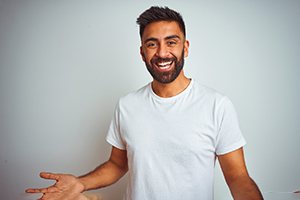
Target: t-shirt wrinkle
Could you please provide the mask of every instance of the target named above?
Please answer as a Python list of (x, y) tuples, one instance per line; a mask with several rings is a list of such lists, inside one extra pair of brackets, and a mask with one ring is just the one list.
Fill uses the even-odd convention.
[(176, 200), (213, 200), (213, 192), (214, 168), (216, 156), (233, 151), (245, 145), (245, 141), (239, 127), (236, 112), (230, 100), (225, 95), (221, 94), (214, 90), (200, 84), (196, 81), (193, 78), (187, 88), (176, 96), (168, 98), (163, 98), (156, 95), (153, 91), (150, 83), (136, 91), (130, 93), (119, 100), (106, 137), (108, 143), (120, 149), (126, 149), (129, 169), (129, 178), (126, 192), (124, 196), (124, 200), (163, 200), (169, 199)]

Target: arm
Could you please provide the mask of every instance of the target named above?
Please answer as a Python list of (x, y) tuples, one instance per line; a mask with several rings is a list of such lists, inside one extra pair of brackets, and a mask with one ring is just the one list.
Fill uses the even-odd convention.
[(127, 151), (125, 150), (121, 150), (117, 148), (113, 147), (111, 153), (111, 155), (108, 161), (104, 163), (91, 172), (83, 176), (79, 177), (79, 181), (84, 185), (84, 190), (87, 190), (96, 189), (108, 186), (118, 181), (128, 170), (127, 155)]
[(258, 187), (253, 180), (252, 180), (247, 171), (246, 166), (244, 159), (243, 148), (234, 151), (223, 155), (219, 155), (218, 158), (219, 162), (225, 178), (226, 182), (230, 189), (232, 195), (235, 200), (260, 200), (264, 199)]
[(86, 199), (81, 193), (87, 190), (99, 188), (104, 187), (110, 185), (114, 183), (118, 180), (126, 173), (128, 169), (127, 164), (127, 156), (126, 151), (118, 149), (113, 146), (109, 160), (98, 167), (93, 171), (85, 175), (78, 178), (72, 175), (68, 174), (60, 174), (46, 173), (44, 172), (39, 175), (45, 179), (55, 180), (57, 182), (55, 184), (46, 188), (31, 188), (26, 190), (27, 193), (43, 193), (42, 200), (64, 200), (68, 199), (77, 200), (84, 200)]

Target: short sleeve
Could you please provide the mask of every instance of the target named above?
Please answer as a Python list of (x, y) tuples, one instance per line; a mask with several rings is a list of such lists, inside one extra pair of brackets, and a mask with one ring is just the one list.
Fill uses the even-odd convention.
[(121, 134), (122, 136), (120, 129), (121, 131), (120, 124), (120, 108), (119, 104), (118, 104), (115, 109), (114, 115), (111, 121), (108, 132), (106, 137), (106, 141), (113, 146), (119, 149), (125, 150), (126, 148), (126, 146), (124, 140), (123, 141)]
[(217, 122), (217, 130), (218, 130), (216, 146), (216, 154), (218, 155), (222, 155), (233, 151), (238, 149), (246, 144), (246, 142), (241, 132), (239, 125), (237, 114), (233, 105), (231, 101), (226, 97), (224, 97), (221, 101), (218, 107), (216, 112)]

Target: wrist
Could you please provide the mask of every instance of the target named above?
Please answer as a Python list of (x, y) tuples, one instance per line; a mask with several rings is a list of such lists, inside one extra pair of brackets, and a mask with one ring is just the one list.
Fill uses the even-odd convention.
[(87, 191), (88, 189), (86, 184), (83, 178), (81, 177), (77, 177), (77, 178), (81, 192), (81, 193)]

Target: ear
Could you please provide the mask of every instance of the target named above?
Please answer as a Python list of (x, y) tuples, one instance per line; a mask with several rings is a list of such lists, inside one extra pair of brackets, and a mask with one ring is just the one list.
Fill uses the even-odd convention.
[(143, 51), (142, 46), (140, 46), (140, 54), (142, 58), (142, 59), (145, 63), (145, 57)]
[(188, 40), (185, 40), (184, 45), (184, 56), (185, 58), (189, 56), (188, 55), (189, 51), (188, 52), (189, 48), (189, 44), (190, 45)]

